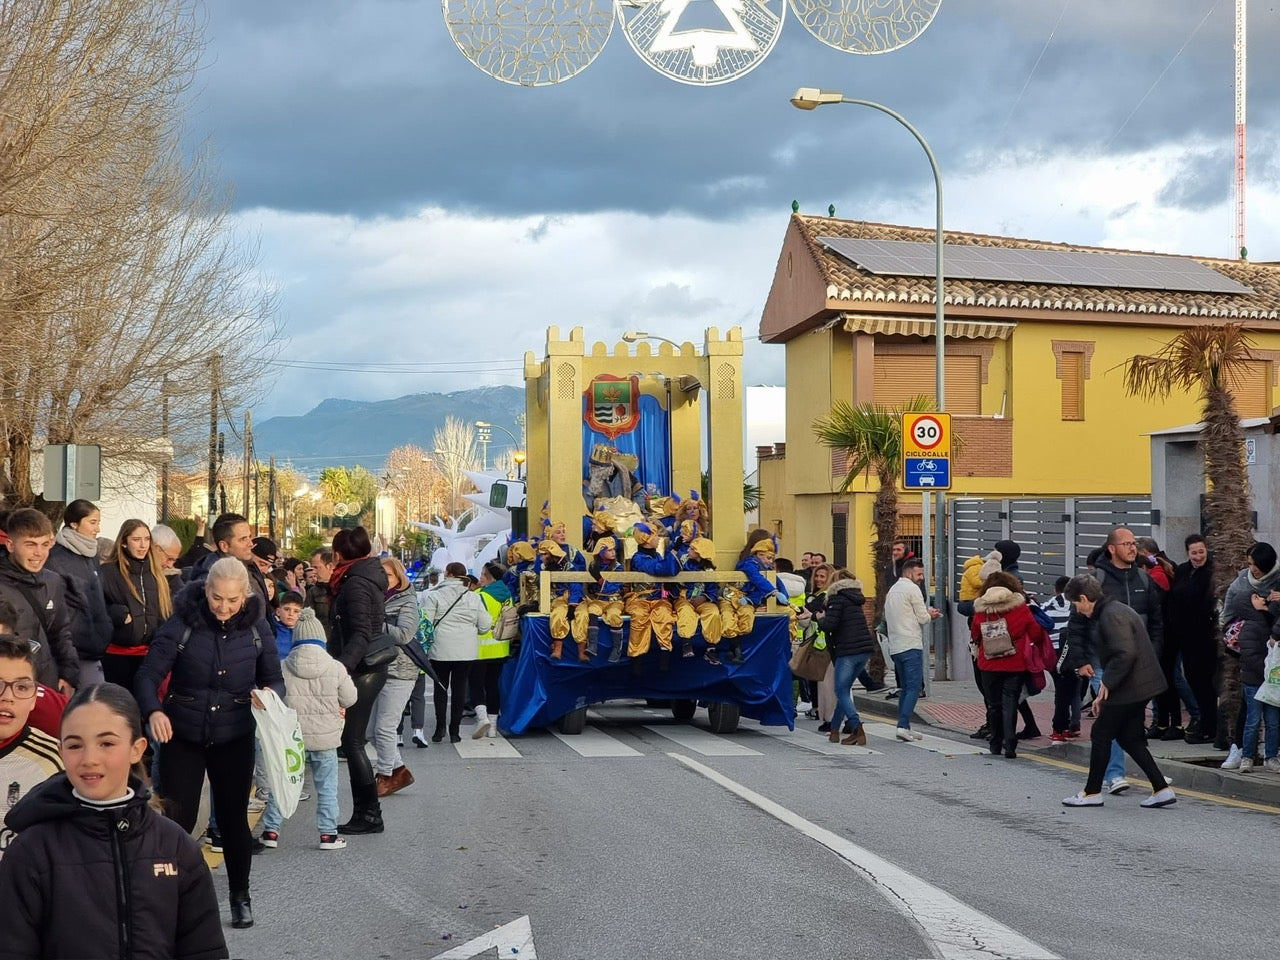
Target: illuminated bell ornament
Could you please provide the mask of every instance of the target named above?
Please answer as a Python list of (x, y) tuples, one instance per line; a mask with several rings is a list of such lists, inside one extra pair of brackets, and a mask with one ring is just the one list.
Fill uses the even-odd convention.
[(458, 49), (476, 66), (499, 81), (524, 86), (545, 86), (568, 80), (589, 66), (605, 47), (616, 19), (611, 0), (441, 0), (445, 23)]
[(794, 16), (814, 38), (841, 51), (858, 54), (877, 54), (899, 49), (917, 39), (932, 22), (943, 0), (789, 0)]
[(759, 65), (772, 50), (782, 31), (786, 0), (618, 0), (617, 8), (623, 31), (635, 52), (652, 68), (670, 78), (687, 84), (708, 86), (729, 82), (743, 76)]

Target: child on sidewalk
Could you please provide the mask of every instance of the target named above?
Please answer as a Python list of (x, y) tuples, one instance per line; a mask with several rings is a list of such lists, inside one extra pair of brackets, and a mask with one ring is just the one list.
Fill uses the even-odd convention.
[[(0, 635), (0, 783), (6, 787), (6, 794), (0, 802), (0, 818), (35, 786), (63, 770), (57, 739), (30, 724), (30, 717), (37, 702), (37, 684), (34, 655), (28, 642), (11, 635)], [(14, 837), (13, 831), (0, 827), (0, 858)]]
[(1082, 702), (1080, 678), (1070, 671), (1060, 673), (1056, 668), (1056, 662), (1060, 657), (1062, 637), (1070, 618), (1072, 607), (1063, 592), (1070, 579), (1064, 576), (1056, 579), (1054, 596), (1043, 605), (1042, 609), (1054, 621), (1054, 628), (1050, 635), (1055, 653), (1055, 668), (1051, 672), (1055, 689), (1051, 742), (1066, 742), (1079, 736), (1081, 728)]
[[(300, 613), (293, 631), (293, 647), (281, 664), (286, 686), (288, 705), (297, 712), (306, 751), (306, 761), (311, 769), (317, 801), (317, 827), (320, 834), (319, 849), (336, 850), (347, 846), (345, 838), (338, 834), (338, 762), (336, 750), (341, 740), (345, 712), (357, 699), (356, 689), (345, 668), (327, 653), (324, 632), (313, 611), (305, 608)], [(268, 803), (263, 819), (263, 833), (254, 846), (255, 852), (277, 847), (283, 817), (273, 798)]]

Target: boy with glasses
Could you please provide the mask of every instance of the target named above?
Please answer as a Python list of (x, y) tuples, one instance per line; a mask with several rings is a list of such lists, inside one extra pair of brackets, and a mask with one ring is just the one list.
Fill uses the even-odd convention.
[[(30, 790), (64, 768), (59, 752), (57, 739), (30, 724), (30, 716), (37, 703), (38, 683), (35, 676), (35, 660), (30, 643), (10, 634), (0, 635), (0, 791), (0, 816), (4, 815)], [(12, 830), (0, 827), (0, 858), (15, 835)]]

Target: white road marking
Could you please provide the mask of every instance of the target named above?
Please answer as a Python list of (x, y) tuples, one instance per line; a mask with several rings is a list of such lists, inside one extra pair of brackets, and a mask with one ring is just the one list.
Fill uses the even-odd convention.
[(552, 730), (553, 735), (572, 750), (585, 758), (597, 758), (643, 756), (640, 752), (623, 743), (601, 730), (593, 726), (586, 726), (580, 735), (568, 735)]
[(785, 727), (762, 726), (756, 727), (748, 727), (743, 729), (753, 733), (770, 736), (781, 742), (825, 755), (843, 757), (857, 757), (881, 755), (881, 751), (874, 750), (863, 746), (845, 746), (838, 743), (830, 743), (825, 734), (820, 735), (801, 729), (790, 731)]
[[(978, 755), (988, 752), (985, 747), (924, 734), (921, 740), (909, 743), (898, 741), (902, 746), (910, 746), (948, 755)], [(863, 721), (864, 726), (869, 736), (896, 742), (896, 724)]]
[(464, 728), (462, 732), (463, 738), (460, 742), (452, 745), (463, 759), (471, 760), (482, 759), (522, 759), (523, 755), (501, 734), (493, 738), (470, 739), (470, 728)]
[(1020, 960), (1062, 960), (1057, 955), (992, 918), (850, 841), (807, 820), (795, 813), (689, 757), (671, 752), (674, 759), (832, 851), (868, 880), (904, 915), (919, 926), (939, 960), (990, 960), (995, 956)]
[(760, 752), (749, 748), (700, 728), (689, 725), (674, 725), (661, 727), (645, 725), (644, 729), (670, 740), (704, 756), (713, 757), (762, 756)]
[(486, 933), (468, 942), (438, 955), (433, 960), (470, 960), (482, 954), (493, 956), (492, 951), (496, 948), (498, 958), (518, 958), (522, 960), (537, 960), (536, 948), (532, 937), (530, 917), (524, 916)]

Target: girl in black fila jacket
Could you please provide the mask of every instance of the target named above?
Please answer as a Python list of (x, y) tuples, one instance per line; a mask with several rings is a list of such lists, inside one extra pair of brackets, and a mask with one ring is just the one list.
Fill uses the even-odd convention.
[(4, 960), (33, 960), (46, 957), (91, 957), (137, 960), (172, 958), (215, 960), (228, 957), (213, 881), (197, 844), (180, 826), (151, 809), (143, 781), (132, 774), (146, 746), (139, 709), (125, 688), (108, 684), (83, 687), (68, 706), (62, 720), (60, 750), (67, 769), (31, 791), (7, 814), (6, 825), (17, 833), (0, 863), (0, 903), (4, 904), (0, 957)]

